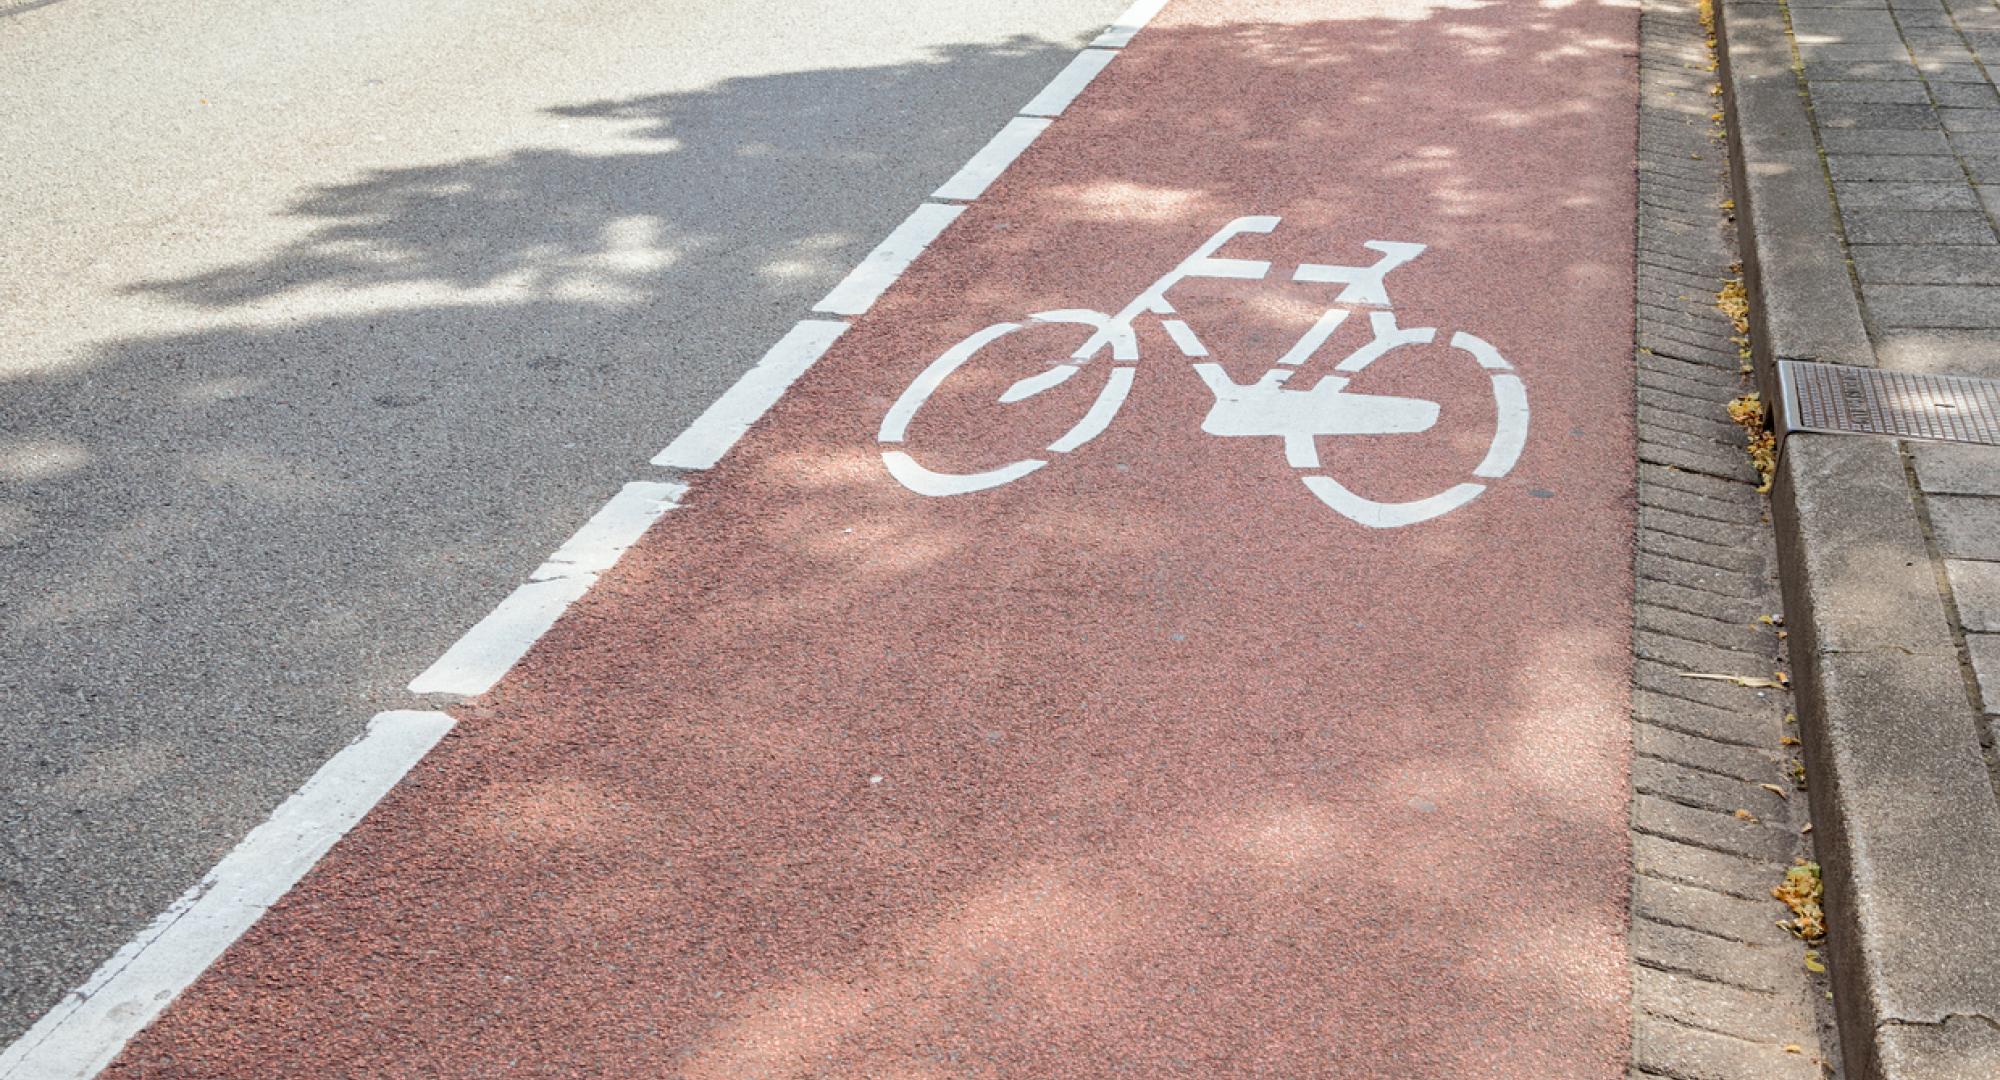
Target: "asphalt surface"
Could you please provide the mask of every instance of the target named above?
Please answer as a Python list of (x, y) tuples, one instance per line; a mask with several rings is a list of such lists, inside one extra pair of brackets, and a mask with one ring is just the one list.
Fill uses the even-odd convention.
[(10, 1039), (184, 889), (381, 708), (408, 706), (400, 687), (495, 603), (800, 316), (926, 193), (951, 174), (1125, 5), (1123, 0), (886, 3), (310, 2), (70, 0), (0, 6), (0, 523), (0, 1043)]
[[(1172, 5), (566, 618), (349, 837), (114, 1065), (113, 1076), (1309, 1076), (1611, 1080), (1626, 1075), (1631, 501), (1634, 11), (1604, 5), (1455, 7), (1182, 1)], [(1105, 432), (1071, 452), (1043, 453), (1118, 370), (1101, 355), (1064, 386), (1002, 409), (996, 394), (1071, 352), (1082, 332), (1066, 323), (1021, 329), (948, 376), (894, 445), (935, 472), (969, 473), (1035, 454), (1050, 464), (1007, 485), (942, 498), (919, 495), (884, 468), (883, 419), (937, 356), (996, 321), (1063, 307), (1116, 311), (1230, 221), (1252, 213), (1281, 219), (1219, 252), (1275, 269), (1185, 282), (1167, 296), (1233, 384), (1248, 385), (1327, 314), (1337, 286), (1291, 279), (1301, 263), (1372, 263), (1368, 240), (1429, 245), (1386, 281), (1401, 327), (1442, 327), (1441, 338), (1350, 368), (1352, 394), (1426, 399), (1439, 407), (1430, 430), (1316, 441), (1316, 471), (1377, 502), (1414, 502), (1478, 474), (1488, 487), (1441, 518), (1375, 529), (1327, 504), (1277, 437), (1209, 437), (1219, 382), (1197, 377), (1158, 318), (1140, 320), (1131, 396)], [(1492, 363), (1474, 363), (1451, 332), (1477, 333), (1519, 372), (1534, 416), (1517, 463), (1483, 474), (1498, 439)], [(1356, 299), (1349, 317), (1291, 380), (1303, 388), (1370, 343), (1370, 307)]]

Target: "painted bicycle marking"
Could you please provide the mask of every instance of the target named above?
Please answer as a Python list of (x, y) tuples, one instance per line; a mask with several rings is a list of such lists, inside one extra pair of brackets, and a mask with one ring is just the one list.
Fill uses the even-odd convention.
[[(1381, 257), (1365, 267), (1300, 262), (1291, 275), (1295, 283), (1342, 285), (1331, 306), (1255, 383), (1235, 383), (1209, 352), (1167, 298), (1174, 285), (1191, 278), (1265, 280), (1272, 267), (1267, 261), (1220, 257), (1222, 246), (1243, 233), (1269, 234), (1281, 223), (1279, 216), (1244, 216), (1226, 225), (1114, 315), (1083, 308), (1036, 312), (1028, 322), (1079, 324), (1093, 331), (1066, 361), (1012, 383), (997, 399), (1003, 405), (1022, 401), (1069, 381), (1107, 349), (1111, 360), (1105, 384), (1081, 418), (1045, 448), (1050, 455), (1073, 452), (1106, 430), (1126, 401), (1139, 357), (1134, 320), (1154, 316), (1215, 400), (1201, 423), (1202, 432), (1219, 437), (1275, 438), (1309, 490), (1327, 506), (1365, 527), (1392, 528), (1437, 518), (1470, 502), (1513, 468), (1525, 444), (1530, 416), (1525, 387), (1512, 367), (1489, 342), (1466, 332), (1453, 332), (1445, 341), (1489, 376), (1497, 418), (1493, 438), (1470, 478), (1422, 499), (1387, 503), (1360, 496), (1322, 469), (1316, 440), (1320, 437), (1392, 435), (1425, 432), (1437, 423), (1441, 406), (1429, 400), (1348, 392), (1350, 378), (1399, 348), (1436, 342), (1439, 329), (1398, 327), (1385, 281), (1389, 272), (1418, 258), (1426, 245), (1372, 240), (1363, 245)], [(1024, 327), (1026, 322), (999, 322), (971, 334), (930, 363), (890, 406), (878, 435), (885, 467), (911, 491), (938, 497), (982, 491), (1014, 482), (1048, 465), (1052, 457), (1024, 458), (995, 468), (967, 473), (932, 471), (900, 448), (911, 420), (944, 382), (991, 343)], [(1285, 385), (1355, 311), (1367, 309), (1371, 337), (1306, 390)]]

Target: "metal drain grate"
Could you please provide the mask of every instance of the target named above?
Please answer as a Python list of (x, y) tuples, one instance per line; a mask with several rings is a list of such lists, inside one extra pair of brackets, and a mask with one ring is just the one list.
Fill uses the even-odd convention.
[(1870, 434), (1994, 445), (2000, 445), (2000, 380), (1907, 373), (1810, 362), (1780, 361), (1778, 369), (1785, 428), (1796, 431)]

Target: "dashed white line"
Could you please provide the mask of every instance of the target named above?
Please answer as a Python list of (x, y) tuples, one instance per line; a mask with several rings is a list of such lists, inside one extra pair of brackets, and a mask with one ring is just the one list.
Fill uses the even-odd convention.
[(1021, 115), (1029, 117), (1057, 117), (1070, 105), (1081, 92), (1118, 54), (1114, 51), (1096, 48), (1086, 48), (1075, 57), (1069, 65), (1021, 110)]
[(425, 711), (393, 711), (376, 715), (361, 738), (332, 757), (263, 823), (255, 828), (201, 880), (0, 1055), (0, 1078), (7, 1080), (88, 1080), (108, 1064), (122, 1048), (286, 892), (454, 726), (449, 715)]
[(407, 685), (415, 694), (446, 694), (470, 697), (485, 693), (516, 664), (569, 606), (589, 589), (596, 576), (587, 574), (528, 582), (518, 587), (445, 651), (444, 655)]
[[(850, 324), (833, 320), (805, 320), (798, 323), (680, 435), (651, 460), (654, 465), (696, 470), (712, 468), (734, 445), (740, 437), (778, 401), (795, 380), (817, 361)], [(877, 255), (890, 246), (916, 242), (915, 236), (900, 228), (875, 251)], [(862, 307), (867, 307), (887, 284), (857, 284), (849, 299), (860, 299), (861, 290), (872, 288)], [(900, 258), (905, 266), (937, 233), (933, 231)], [(869, 265), (865, 262), (820, 307), (832, 302)], [(946, 224), (962, 207), (938, 207), (953, 212), (943, 220)]]
[(627, 548), (634, 544), (659, 517), (676, 506), (688, 487), (684, 484), (649, 481), (629, 482), (531, 575), (531, 580), (545, 580), (576, 575), (600, 573), (611, 568)]
[(991, 184), (1053, 121), (1044, 118), (1017, 116), (1012, 120), (950, 179), (933, 193), (934, 198), (967, 201), (978, 199)]
[(1105, 48), (1121, 48), (1129, 44), (1135, 34), (1146, 25), (1165, 7), (1168, 0), (1137, 0), (1110, 27), (1091, 42), (1091, 46)]
[(844, 315), (864, 314), (888, 287), (892, 285), (915, 259), (964, 210), (963, 206), (923, 203), (902, 222), (812, 310), (822, 313)]

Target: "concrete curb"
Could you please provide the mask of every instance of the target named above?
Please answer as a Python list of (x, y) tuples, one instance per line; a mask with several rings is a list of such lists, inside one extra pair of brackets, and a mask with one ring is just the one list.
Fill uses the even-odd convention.
[[(1899, 444), (1889, 439), (1799, 433), (1784, 436), (1772, 501), (1818, 851), (1824, 868), (1832, 970), (1847, 1074), (1858, 1080), (1946, 1080), (2000, 1075), (2000, 900), (1993, 887), (2000, 860), (2000, 817), (1929, 548)], [(1758, 380), (1772, 402), (1776, 360), (1803, 360), (1873, 366), (1876, 360), (1846, 263), (1827, 177), (1792, 59), (1786, 12), (1769, 1), (1720, 0), (1718, 41)]]

